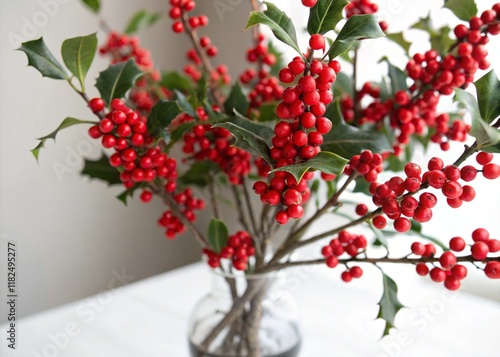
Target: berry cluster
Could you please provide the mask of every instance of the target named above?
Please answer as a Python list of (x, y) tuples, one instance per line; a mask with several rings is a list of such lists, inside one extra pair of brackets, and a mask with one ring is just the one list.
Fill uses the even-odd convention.
[[(339, 262), (339, 258), (345, 253), (353, 258), (366, 249), (367, 245), (367, 239), (362, 235), (356, 235), (344, 230), (338, 233), (338, 237), (331, 240), (329, 244), (323, 247), (321, 251), (322, 255), (326, 258), (326, 265), (331, 268), (335, 268)], [(358, 278), (362, 276), (363, 272), (361, 268), (357, 266), (353, 266), (346, 269), (341, 275), (341, 279), (345, 282), (349, 282), (354, 278)]]
[(151, 57), (150, 51), (141, 47), (138, 37), (130, 36), (115, 32), (111, 32), (108, 37), (106, 42), (99, 50), (102, 55), (110, 55), (112, 59), (112, 63), (116, 63), (126, 61), (133, 58), (139, 66), (146, 71), (154, 71), (154, 64)]
[[(159, 147), (155, 147), (153, 138), (147, 132), (146, 117), (142, 116), (125, 105), (121, 99), (114, 99), (111, 103), (109, 113), (103, 116), (99, 123), (89, 128), (89, 135), (95, 139), (101, 139), (102, 146), (107, 149), (113, 149), (114, 153), (109, 158), (109, 164), (120, 171), (120, 178), (126, 188), (131, 190), (136, 184), (145, 187), (156, 179), (161, 180), (164, 184), (164, 193), (172, 195), (176, 191), (177, 163), (175, 159), (167, 156)], [(181, 210), (191, 222), (195, 218), (193, 209), (202, 209), (204, 205), (203, 201), (194, 199), (189, 191), (182, 194), (173, 196), (178, 204), (186, 206)], [(173, 238), (176, 233), (184, 232), (184, 225), (168, 210), (160, 220), (160, 224), (167, 228), (167, 237)], [(103, 115), (105, 104), (101, 98), (94, 98), (89, 101), (89, 108), (96, 114)], [(148, 189), (144, 189), (140, 197), (143, 202), (149, 202), (153, 195)]]
[[(170, 4), (169, 17), (173, 20), (172, 29), (174, 33), (187, 33), (191, 36), (192, 40), (196, 42), (195, 48), (189, 49), (186, 54), (187, 59), (192, 62), (184, 66), (184, 72), (188, 75), (195, 81), (201, 80), (203, 67), (203, 62), (200, 56), (215, 57), (218, 53), (218, 48), (212, 44), (211, 38), (204, 36), (198, 38), (197, 30), (202, 27), (207, 26), (209, 21), (207, 16), (202, 14), (198, 16), (188, 14), (195, 9), (196, 5), (195, 1), (191, 0), (170, 0)], [(230, 82), (230, 78), (228, 74), (226, 66), (222, 65), (211, 71), (210, 75), (212, 80), (216, 82), (220, 81), (226, 84)]]
[[(440, 190), (445, 197), (449, 206), (453, 208), (458, 208), (465, 202), (469, 202), (473, 200), (476, 194), (474, 188), (469, 185), (462, 185), (458, 180), (460, 179), (467, 182), (472, 181), (477, 175), (478, 170), (471, 165), (467, 165), (460, 169), (456, 166), (452, 165), (445, 166), (440, 158), (435, 157), (430, 159), (427, 166), (428, 170), (422, 174), (422, 170), (420, 166), (414, 163), (409, 163), (405, 165), (404, 171), (406, 175), (405, 179), (395, 176), (383, 184), (379, 184), (373, 181), (370, 187), (373, 202), (377, 207), (381, 207), (382, 211), (389, 219), (394, 220), (394, 228), (399, 232), (406, 232), (412, 227), (409, 218), (421, 223), (429, 221), (432, 217), (432, 209), (437, 203), (437, 197), (429, 192), (422, 192), (417, 200), (413, 195), (427, 186)], [(493, 158), (492, 153), (480, 152), (476, 157), (476, 161), (483, 166), (482, 171), (484, 177), (488, 179), (495, 179), (500, 177), (500, 166), (491, 162)], [(385, 228), (386, 222), (384, 216), (378, 216), (373, 219), (374, 226), (379, 229)], [(366, 213), (364, 207), (359, 210)]]
[(364, 177), (367, 182), (372, 183), (376, 182), (379, 173), (383, 171), (383, 159), (382, 155), (377, 153), (373, 153), (369, 150), (364, 150), (360, 155), (356, 155), (351, 158), (348, 164), (345, 168), (344, 171), (345, 174), (350, 175), (354, 172), (356, 172)]
[[(365, 123), (380, 123), (388, 114), (391, 108), (390, 102), (383, 102), (380, 98), (380, 88), (368, 82), (363, 85), (361, 90), (357, 92), (357, 101), (360, 102), (366, 96), (371, 97), (372, 100), (365, 109), (361, 107), (360, 116), (357, 120), (357, 124), (361, 125)], [(344, 119), (348, 122), (353, 122), (355, 118), (354, 101), (349, 95), (343, 95), (340, 102)]]
[[(468, 25), (461, 24), (455, 27), (454, 31), (457, 41), (450, 49), (448, 55), (440, 55), (437, 51), (432, 49), (425, 52), (415, 54), (406, 65), (408, 76), (414, 81), (408, 91), (399, 91), (394, 94), (394, 98), (389, 99), (385, 102), (381, 101), (376, 92), (372, 95), (373, 99), (365, 109), (361, 108), (355, 113), (353, 99), (347, 96), (342, 97), (341, 105), (344, 116), (348, 122), (356, 119), (356, 123), (378, 122), (388, 115), (390, 120), (391, 127), (397, 130), (395, 152), (397, 156), (401, 151), (400, 145), (407, 145), (411, 135), (423, 135), (432, 130), (431, 141), (440, 144), (442, 150), (448, 150), (450, 146), (450, 141), (464, 142), (471, 126), (459, 120), (452, 121), (447, 114), (437, 114), (437, 106), (440, 96), (452, 94), (454, 87), (465, 87), (474, 80), (474, 75), (478, 69), (486, 70), (490, 65), (486, 57), (488, 53), (484, 46), (489, 42), (489, 35), (496, 35), (500, 33), (500, 4), (495, 4), (492, 9), (484, 11), (481, 15), (471, 18)], [(347, 17), (357, 13), (373, 13), (376, 8), (375, 4), (370, 5), (370, 0), (352, 1), (346, 7)], [(356, 94), (358, 101), (366, 92), (365, 87), (370, 84), (365, 84), (362, 90)]]
[[(173, 196), (178, 208), (181, 212), (190, 222), (194, 222), (196, 218), (194, 211), (197, 210), (202, 210), (205, 206), (204, 200), (196, 199), (190, 189), (185, 189), (183, 192), (175, 194)], [(160, 226), (166, 228), (165, 236), (169, 239), (173, 239), (178, 234), (185, 232), (185, 227), (181, 220), (173, 214), (171, 210), (166, 210), (158, 221)], [(168, 182), (165, 187), (166, 192), (172, 193), (175, 189), (175, 185), (172, 182)]]
[(208, 257), (208, 265), (213, 268), (221, 267), (221, 259), (231, 259), (233, 267), (237, 270), (243, 271), (248, 268), (249, 258), (255, 255), (255, 249), (253, 245), (253, 241), (249, 233), (245, 231), (238, 231), (237, 233), (228, 237), (227, 244), (221, 250), (219, 254), (207, 248), (203, 249), (203, 253)]
[(104, 55), (110, 55), (112, 59), (112, 63), (117, 63), (133, 59), (137, 64), (145, 73), (136, 83), (129, 95), (130, 100), (134, 103), (135, 109), (146, 115), (158, 100), (165, 97), (170, 97), (171, 93), (166, 88), (159, 86), (158, 82), (161, 78), (160, 72), (156, 71), (149, 51), (141, 47), (138, 38), (115, 32), (111, 32), (105, 45), (100, 48), (100, 53)]
[[(183, 152), (191, 155), (191, 158), (198, 161), (202, 161), (207, 159), (217, 164), (226, 175), (231, 183), (237, 185), (242, 184), (243, 178), (249, 174), (250, 170), (250, 154), (246, 151), (232, 145), (233, 138), (229, 131), (223, 128), (212, 128), (210, 124), (202, 124), (209, 118), (203, 108), (197, 108), (197, 115), (199, 119), (199, 123), (193, 126), (193, 128), (183, 136), (184, 144), (182, 148)], [(177, 124), (195, 121), (194, 118), (183, 112), (177, 120)]]
[(269, 68), (277, 63), (275, 55), (270, 52), (264, 42), (265, 38), (264, 35), (259, 33), (255, 39), (255, 46), (247, 51), (246, 59), (250, 63), (258, 65), (258, 69), (248, 68), (239, 77), (241, 83), (247, 86), (250, 90), (248, 96), (251, 109), (258, 109), (262, 104), (277, 101), (281, 98), (283, 88), (277, 79), (270, 74)]
[[(464, 265), (458, 264), (457, 256), (452, 252), (462, 252), (468, 246), (462, 237), (452, 237), (449, 242), (450, 251), (443, 252), (439, 258), (439, 266), (436, 265), (429, 267), (427, 263), (423, 262), (416, 264), (416, 270), (418, 275), (423, 276), (429, 275), (432, 281), (440, 283), (444, 281), (444, 286), (450, 290), (456, 290), (460, 288), (461, 282), (467, 275), (467, 269)], [(500, 241), (496, 239), (491, 239), (487, 230), (483, 228), (478, 228), (472, 232), (472, 240), (475, 242), (470, 246), (471, 258), (476, 261), (485, 261), (489, 253), (496, 253), (500, 251)], [(415, 241), (411, 246), (412, 253), (423, 258), (433, 258), (436, 253), (436, 248), (432, 243), (424, 244)], [(500, 279), (500, 262), (496, 261), (488, 261), (484, 269), (485, 273), (489, 278), (496, 279)]]
[(308, 181), (314, 177), (314, 172), (306, 172), (299, 183), (292, 174), (282, 171), (277, 171), (271, 179), (269, 183), (262, 181), (256, 181), (253, 186), (255, 193), (259, 195), (262, 202), (267, 205), (273, 206), (284, 205), (284, 209), (278, 211), (275, 216), (276, 221), (280, 224), (286, 224), (290, 218), (297, 219), (301, 218), (305, 212), (303, 206), (310, 197), (311, 192), (308, 186)]
[[(270, 151), (271, 158), (275, 163), (276, 168), (306, 161), (314, 157), (321, 150), (320, 146), (323, 142), (323, 135), (331, 131), (332, 123), (328, 118), (323, 117), (327, 106), (334, 98), (330, 89), (336, 78), (336, 73), (341, 70), (338, 61), (333, 61), (327, 64), (314, 59), (306, 70), (306, 64), (301, 57), (295, 57), (288, 65), (279, 72), (279, 79), (285, 83), (291, 83), (299, 76), (297, 85), (286, 88), (282, 93), (281, 101), (276, 108), (276, 114), (281, 120), (274, 126), (273, 146)], [(276, 221), (281, 224), (287, 223), (290, 218), (298, 219), (302, 217), (304, 210), (302, 206), (311, 194), (306, 181), (312, 179), (313, 173), (307, 173), (299, 182), (290, 174), (283, 171), (277, 171), (269, 184), (262, 181), (257, 181), (254, 186), (256, 193), (260, 195), (263, 202), (270, 205), (284, 204), (287, 208), (276, 212)]]

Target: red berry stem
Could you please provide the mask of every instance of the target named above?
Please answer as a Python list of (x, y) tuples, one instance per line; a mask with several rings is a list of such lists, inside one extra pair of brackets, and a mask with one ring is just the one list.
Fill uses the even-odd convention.
[(152, 192), (161, 197), (164, 202), (169, 208), (176, 217), (190, 230), (194, 237), (199, 243), (203, 247), (209, 247), (208, 242), (204, 235), (200, 232), (198, 228), (193, 224), (179, 208), (178, 204), (170, 194), (165, 191), (161, 185), (158, 187), (155, 185), (151, 184), (147, 186), (152, 190)]
[[(341, 226), (336, 228), (301, 241), (300, 240), (310, 226), (332, 206), (338, 204), (338, 200), (341, 194), (355, 177), (352, 174), (349, 178), (334, 196), (312, 217), (297, 230), (293, 232), (289, 236), (276, 252), (270, 262), (271, 265), (277, 262), (288, 254), (302, 247), (313, 243), (317, 241), (335, 234), (354, 226), (367, 222), (383, 212), (382, 207), (380, 207), (373, 211), (364, 215), (356, 220), (353, 220)], [(454, 166), (458, 166), (477, 151), (477, 142), (474, 142), (470, 147), (465, 145), (465, 150), (453, 164)], [(406, 197), (415, 195), (418, 192), (429, 187), (428, 181), (421, 184), (420, 188), (414, 192), (409, 192), (401, 197), (401, 199)]]
[(191, 26), (189, 22), (189, 18), (187, 13), (183, 11), (181, 18), (181, 20), (184, 26), (185, 32), (187, 34), (191, 41), (197, 54), (201, 60), (205, 73), (208, 78), (209, 82), (209, 88), (215, 102), (222, 111), (224, 107), (223, 103), (223, 96), (219, 89), (219, 83), (210, 76), (214, 72), (214, 68), (211, 63), (207, 55), (205, 50), (201, 47), (199, 38), (196, 30)]
[[(354, 258), (342, 259), (337, 260), (339, 264), (358, 263), (363, 263), (376, 264), (380, 263), (401, 264), (435, 263), (439, 263), (441, 257), (432, 257), (410, 258), (405, 257), (401, 258), (391, 258), (387, 257), (377, 258), (360, 258), (352, 257)], [(295, 261), (286, 261), (288, 262), (270, 264), (256, 273), (266, 273), (289, 267), (293, 267), (307, 265), (320, 265), (326, 263), (326, 259), (322, 258), (322, 259)], [(479, 262), (471, 255), (466, 256), (456, 257), (456, 262), (468, 262), (472, 263)], [(483, 260), (479, 261), (484, 263), (495, 261), (500, 262), (500, 257), (488, 257)]]

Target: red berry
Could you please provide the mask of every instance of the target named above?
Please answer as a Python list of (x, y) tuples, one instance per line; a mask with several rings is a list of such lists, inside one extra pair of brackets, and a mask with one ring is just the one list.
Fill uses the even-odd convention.
[(362, 276), (363, 272), (362, 268), (361, 268), (358, 266), (353, 266), (349, 271), (352, 277), (355, 278), (360, 278)]
[(447, 251), (443, 253), (439, 259), (439, 261), (441, 265), (444, 269), (448, 270), (452, 268), (456, 265), (457, 259), (456, 261), (456, 256), (451, 252)]
[(490, 237), (488, 230), (487, 230), (483, 228), (476, 228), (472, 233), (472, 238), (474, 242), (487, 241)]
[(487, 243), (489, 250), (489, 252), (494, 253), (496, 253), (500, 251), (500, 240), (494, 239), (489, 239), (489, 240), (485, 242)]
[(413, 242), (411, 246), (411, 250), (413, 254), (421, 256), (425, 253), (425, 247), (422, 243), (418, 242)]
[(142, 202), (146, 203), (152, 200), (153, 194), (151, 192), (147, 191), (143, 191), (141, 194), (140, 198)]
[(276, 221), (280, 224), (285, 224), (287, 223), (289, 219), (289, 215), (288, 215), (287, 211), (278, 211), (275, 216)]
[(465, 266), (458, 264), (451, 269), (452, 276), (457, 279), (459, 280), (464, 279), (467, 275), (467, 269)]
[(461, 179), (467, 182), (474, 180), (477, 175), (477, 169), (470, 165), (465, 165), (467, 166), (463, 166), (461, 170)]
[(436, 267), (435, 267), (430, 270), (430, 275), (431, 279), (435, 282), (442, 282), (446, 279), (447, 275), (445, 271), (443, 269)]
[(409, 162), (411, 163), (406, 164), (404, 168), (404, 170), (405, 174), (409, 177), (415, 177), (420, 178), (421, 173), (421, 169), (419, 165)]
[(431, 257), (435, 255), (436, 253), (436, 249), (434, 245), (430, 243), (424, 245), (425, 249), (425, 251), (423, 255), (421, 256), (428, 258), (426, 257)]
[(401, 218), (397, 218), (394, 222), (394, 229), (399, 232), (403, 233), (409, 231), (411, 227), (411, 223), (408, 219), (404, 217), (399, 217)]
[(487, 244), (487, 243), (480, 241), (481, 242), (476, 242), (472, 245), (471, 250), (471, 254), (474, 259), (479, 260), (484, 260), (489, 252), (489, 248)]
[(449, 290), (450, 290), (454, 291), (459, 289), (461, 285), (460, 280), (459, 280), (452, 276), (447, 276), (444, 282), (444, 286)]
[(491, 261), (486, 264), (484, 271), (487, 277), (491, 279), (500, 279), (500, 262), (498, 261)]
[(483, 176), (488, 179), (495, 179), (499, 177), (500, 175), (500, 166), (496, 164), (492, 163), (489, 163), (483, 166)]
[(301, 0), (303, 5), (307, 7), (313, 7), (317, 2), (317, 0)]
[(343, 273), (342, 271), (341, 278), (342, 280), (347, 283), (351, 281), (353, 277), (350, 273), (349, 271), (344, 271)]
[(493, 154), (488, 152), (482, 151), (476, 155), (476, 160), (479, 165), (483, 166), (490, 163), (493, 158)]
[(375, 228), (380, 229), (381, 229), (385, 228), (386, 224), (386, 220), (384, 216), (378, 215), (373, 218), (372, 222)]
[(429, 269), (425, 263), (418, 263), (416, 266), (416, 270), (417, 274), (421, 276), (425, 276), (429, 273)]
[(430, 171), (435, 170), (439, 170), (443, 169), (444, 165), (443, 161), (439, 158), (435, 157), (433, 158), (431, 158), (428, 163), (428, 170)]
[(105, 118), (106, 119), (102, 119), (99, 123), (99, 129), (100, 129), (102, 133), (107, 133), (111, 132), (114, 128), (115, 126), (113, 122), (109, 119)]
[(100, 129), (99, 126), (100, 125), (94, 125), (89, 128), (88, 133), (90, 137), (95, 139), (100, 138), (103, 134)]
[(435, 207), (437, 203), (437, 199), (435, 195), (431, 193), (425, 192), (419, 196), (419, 202), (422, 206), (427, 208), (431, 208)]
[(326, 265), (330, 268), (335, 268), (338, 264), (338, 258), (336, 256), (332, 255), (326, 258)]
[(97, 113), (103, 110), (105, 106), (105, 102), (100, 98), (94, 98), (90, 100), (88, 104), (93, 113)]
[(368, 211), (368, 207), (364, 204), (358, 204), (355, 209), (356, 213), (357, 214), (361, 216), (365, 215)]
[(313, 34), (310, 38), (309, 42), (309, 46), (314, 50), (318, 50), (325, 49), (325, 38), (320, 34)]
[(460, 252), (464, 250), (466, 245), (465, 241), (463, 238), (459, 237), (452, 237), (454, 238), (450, 239), (449, 245), (450, 249), (456, 252)]

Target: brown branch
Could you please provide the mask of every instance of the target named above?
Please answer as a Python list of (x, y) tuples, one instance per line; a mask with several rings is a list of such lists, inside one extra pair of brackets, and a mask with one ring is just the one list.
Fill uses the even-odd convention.
[(277, 251), (273, 258), (271, 259), (270, 264), (278, 261), (291, 251), (291, 247), (297, 242), (301, 239), (307, 230), (313, 223), (327, 212), (331, 207), (339, 205), (339, 199), (341, 195), (347, 188), (350, 183), (358, 177), (358, 173), (353, 172), (344, 183), (340, 189), (326, 202), (322, 208), (321, 208), (301, 226), (296, 230), (292, 231), (290, 235), (284, 242)]
[[(339, 264), (358, 263), (379, 264), (377, 263), (394, 264), (407, 264), (430, 263), (435, 263), (439, 262), (439, 257), (404, 258), (391, 258), (387, 257), (377, 258), (357, 258), (353, 258), (343, 259), (339, 259)], [(326, 257), (321, 259), (298, 261), (289, 261), (277, 264), (269, 265), (259, 271), (258, 273), (266, 273), (284, 268), (311, 265), (317, 265), (326, 264)], [(500, 261), (500, 257), (489, 257), (479, 261), (473, 258), (472, 255), (457, 257), (457, 262), (467, 262), (474, 263), (479, 262), (486, 263), (492, 261)]]

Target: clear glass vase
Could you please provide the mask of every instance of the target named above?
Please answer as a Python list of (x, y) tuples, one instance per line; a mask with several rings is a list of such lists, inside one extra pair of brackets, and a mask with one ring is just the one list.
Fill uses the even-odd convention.
[(298, 357), (301, 345), (301, 336), (298, 324), (298, 310), (295, 301), (290, 294), (283, 289), (283, 280), (275, 274), (253, 275), (228, 275), (214, 271), (213, 276), (212, 290), (198, 302), (194, 309), (189, 324), (188, 337), (191, 357)]

